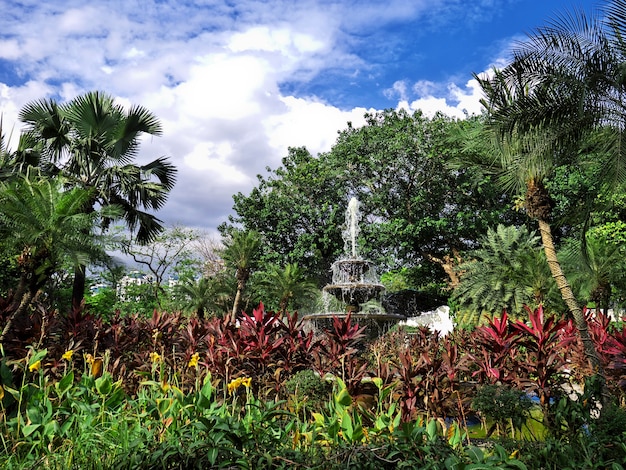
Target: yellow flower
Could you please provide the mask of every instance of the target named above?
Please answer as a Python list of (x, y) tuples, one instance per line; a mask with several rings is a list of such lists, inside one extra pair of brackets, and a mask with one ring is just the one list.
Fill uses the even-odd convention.
[(188, 363), (188, 366), (189, 368), (198, 366), (199, 357), (199, 353), (194, 353), (191, 357)]
[(152, 363), (156, 363), (160, 361), (161, 360), (161, 356), (156, 352), (152, 352), (151, 354), (150, 352), (150, 358), (152, 362)]
[(92, 365), (94, 362), (94, 358), (91, 354), (87, 354), (86, 357), (86, 361), (88, 365)]
[(249, 376), (248, 378), (242, 379), (242, 385), (247, 388), (250, 388), (251, 384), (251, 380), (252, 380)]
[(74, 351), (75, 350), (69, 349), (71, 350), (67, 350), (62, 356), (62, 359), (64, 359), (71, 362)]
[(41, 367), (41, 360), (38, 360), (29, 366), (29, 371), (31, 372), (38, 371)]
[(227, 388), (228, 392), (232, 394), (237, 388), (239, 388), (242, 384), (243, 379), (242, 378), (238, 378), (233, 380), (227, 385)]

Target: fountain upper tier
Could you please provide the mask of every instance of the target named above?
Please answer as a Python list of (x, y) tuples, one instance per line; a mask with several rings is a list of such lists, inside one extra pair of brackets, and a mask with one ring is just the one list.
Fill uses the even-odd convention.
[(378, 282), (374, 267), (370, 262), (359, 258), (338, 259), (332, 266), (332, 282), (324, 287), (323, 291), (335, 296), (340, 302), (347, 304), (347, 311), (359, 312), (361, 304), (370, 300), (375, 299), (379, 300), (381, 294), (385, 289), (383, 285)]

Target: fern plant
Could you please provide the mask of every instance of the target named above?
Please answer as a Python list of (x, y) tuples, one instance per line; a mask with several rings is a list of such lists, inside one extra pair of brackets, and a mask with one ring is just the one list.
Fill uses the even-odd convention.
[(461, 277), (460, 283), (453, 292), (453, 300), (461, 311), (466, 310), (465, 322), (476, 323), (483, 311), (491, 314), (498, 313), (505, 309), (514, 315), (524, 314), (523, 305), (537, 306), (552, 299), (556, 288), (540, 246), (540, 238), (535, 234), (530, 232), (524, 227), (505, 226), (500, 224), (496, 229), (490, 229), (481, 241), (481, 247), (470, 253), (469, 259), (458, 267)]

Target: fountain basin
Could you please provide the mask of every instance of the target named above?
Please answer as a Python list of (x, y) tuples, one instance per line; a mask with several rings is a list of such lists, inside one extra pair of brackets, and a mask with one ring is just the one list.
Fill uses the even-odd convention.
[(354, 284), (332, 284), (326, 285), (322, 290), (332, 295), (340, 301), (347, 304), (351, 305), (355, 304), (358, 305), (373, 299), (379, 299), (380, 293), (384, 291), (384, 286), (380, 284), (366, 284), (356, 283)]

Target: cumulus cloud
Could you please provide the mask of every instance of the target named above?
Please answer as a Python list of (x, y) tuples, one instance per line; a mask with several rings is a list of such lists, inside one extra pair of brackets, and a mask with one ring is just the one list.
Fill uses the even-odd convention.
[[(138, 159), (142, 163), (165, 154), (179, 168), (178, 182), (165, 208), (157, 214), (163, 221), (212, 230), (230, 214), (233, 193), (250, 191), (267, 166), (276, 168), (291, 146), (306, 146), (313, 154), (329, 150), (348, 121), (361, 126), (365, 111), (375, 111), (364, 99), (364, 106), (340, 107), (310, 92), (303, 95), (283, 91), (284, 83), (301, 83), (330, 71), (342, 70), (356, 82), (363, 72), (371, 73), (365, 57), (353, 48), (359, 32), (445, 11), (446, 5), (458, 4), (458, 0), (392, 0), (383, 4), (377, 1), (273, 0), (268, 2), (208, 0), (201, 2), (155, 1), (103, 2), (23, 0), (0, 18), (0, 61), (12, 70), (9, 77), (0, 82), (0, 100), (5, 130), (17, 122), (19, 109), (28, 102), (50, 96), (64, 102), (86, 91), (98, 89), (109, 92), (126, 104), (141, 104), (155, 113), (163, 122), (163, 137), (145, 139)], [(423, 109), (427, 114), (439, 110), (455, 116), (478, 112), (479, 91), (474, 81), (440, 84), (425, 80), (402, 79), (390, 84), (381, 84), (379, 92), (406, 109)]]
[(420, 83), (414, 88), (417, 94), (417, 98), (410, 100), (406, 97), (398, 101), (397, 108), (401, 108), (413, 112), (417, 110), (423, 111), (425, 115), (432, 117), (438, 112), (461, 119), (473, 115), (477, 115), (482, 112), (483, 107), (480, 101), (484, 96), (477, 81), (473, 79), (466, 82), (465, 86), (462, 88), (453, 82), (448, 83), (445, 93), (439, 93), (435, 95), (431, 91), (433, 87), (428, 84)]

